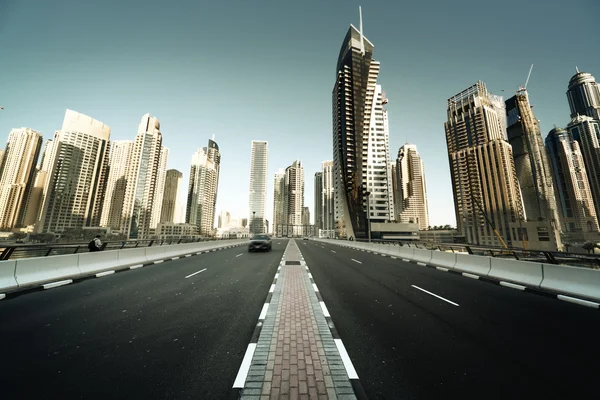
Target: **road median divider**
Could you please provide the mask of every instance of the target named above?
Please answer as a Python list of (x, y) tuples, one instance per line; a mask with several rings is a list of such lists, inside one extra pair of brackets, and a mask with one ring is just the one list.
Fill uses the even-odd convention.
[(508, 259), (496, 258), (490, 258), (491, 268), (488, 277), (516, 283), (524, 284), (530, 287), (539, 288), (543, 278), (542, 263), (528, 262)]
[(16, 275), (16, 260), (8, 260), (4, 261), (0, 261), (0, 291), (8, 290), (12, 290), (18, 287), (18, 284), (15, 277)]
[(431, 252), (432, 255), (430, 263), (435, 266), (450, 269), (454, 269), (457, 262), (456, 254), (452, 252), (436, 251)]
[(62, 255), (34, 258), (16, 259), (16, 268), (15, 275), (19, 288), (35, 286), (42, 283), (54, 281), (66, 278), (76, 278), (82, 275), (78, 264), (79, 254)]
[(555, 292), (581, 296), (599, 301), (600, 299), (600, 270), (596, 270), (583, 268), (546, 264), (542, 265), (544, 277), (541, 283), (541, 288)]

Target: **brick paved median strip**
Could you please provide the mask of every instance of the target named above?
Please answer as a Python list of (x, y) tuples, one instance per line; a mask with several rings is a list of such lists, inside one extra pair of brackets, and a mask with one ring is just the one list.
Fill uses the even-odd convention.
[(284, 258), (285, 264), (279, 271), (264, 321), (244, 386), (240, 394), (241, 399), (356, 399), (352, 385), (348, 377), (344, 363), (321, 308), (304, 263), (296, 243), (291, 239), (286, 249)]

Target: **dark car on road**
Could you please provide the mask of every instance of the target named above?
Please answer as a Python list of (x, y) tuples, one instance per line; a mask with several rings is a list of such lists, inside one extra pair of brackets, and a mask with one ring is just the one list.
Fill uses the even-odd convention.
[(248, 251), (251, 252), (256, 250), (261, 251), (271, 251), (272, 247), (271, 239), (268, 235), (264, 234), (258, 234), (253, 236), (250, 240)]

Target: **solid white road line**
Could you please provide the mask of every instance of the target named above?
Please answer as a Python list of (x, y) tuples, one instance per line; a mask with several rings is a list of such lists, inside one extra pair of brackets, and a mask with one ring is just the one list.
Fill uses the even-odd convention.
[(0, 300), (5, 298), (7, 296), (4, 294), (0, 294)]
[(459, 306), (460, 305), (449, 300), (435, 294), (419, 287), (414, 285), (411, 285), (411, 286), (428, 294), (440, 299), (449, 303), (455, 306)]
[(599, 308), (600, 305), (597, 303), (585, 300), (572, 297), (563, 295), (558, 295), (557, 298), (561, 300), (581, 305), (593, 308)]
[(324, 314), (325, 317), (330, 317), (330, 315), (326, 306), (324, 302), (320, 301), (322, 302), (319, 302), (322, 310)]
[(250, 343), (248, 346), (241, 365), (233, 385), (233, 388), (243, 388), (250, 368), (252, 359), (257, 345), (256, 343)]
[(153, 262), (155, 263), (153, 264), (158, 264), (164, 262), (164, 260), (158, 260)]
[(473, 279), (477, 279), (481, 278), (477, 275), (466, 273), (463, 272), (462, 275), (466, 277), (468, 277)]
[(357, 263), (362, 264), (362, 262), (354, 259), (352, 257), (351, 260)]
[(333, 339), (339, 352), (346, 370), (349, 379), (359, 379), (355, 369), (345, 348), (341, 339)]
[(417, 265), (423, 266), (427, 266), (427, 264), (422, 262), (417, 262)]
[(331, 251), (332, 253), (336, 253), (336, 251), (332, 250)]
[(244, 253), (239, 253), (241, 254), (236, 255), (236, 258), (242, 256), (243, 254)]
[(129, 270), (141, 268), (145, 265), (143, 264), (137, 264), (139, 265), (134, 265), (128, 268), (131, 269)]
[(185, 277), (185, 279), (189, 278), (195, 275), (205, 271), (208, 268), (205, 268), (201, 270), (191, 274)]
[(519, 290), (525, 290), (526, 288), (525, 286), (514, 284), (509, 282), (501, 281), (500, 280), (500, 285), (503, 286)]
[(446, 272), (450, 270), (449, 269), (441, 267), (436, 267), (437, 270), (444, 271)]
[(264, 320), (266, 316), (269, 307), (269, 303), (265, 303), (264, 305), (263, 303), (263, 307), (260, 314), (258, 319), (260, 320), (262, 319)]
[(314, 292), (319, 292), (318, 287), (317, 288), (316, 284), (313, 283), (312, 285), (314, 290), (316, 291)]
[(73, 282), (70, 278), (69, 280), (66, 280), (55, 282), (42, 285), (43, 288), (45, 289), (49, 289), (60, 286), (67, 285)]
[(109, 270), (111, 271), (106, 271), (99, 273), (95, 274), (96, 277), (101, 277), (113, 274), (116, 272), (113, 270)]

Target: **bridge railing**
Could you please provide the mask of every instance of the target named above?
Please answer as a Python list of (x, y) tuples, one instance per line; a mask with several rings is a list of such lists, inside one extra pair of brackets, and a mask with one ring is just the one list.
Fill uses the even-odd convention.
[[(527, 250), (515, 248), (504, 249), (500, 247), (449, 243), (440, 243), (436, 244), (421, 242), (403, 242), (391, 240), (372, 240), (373, 243), (383, 244), (393, 246), (404, 246), (411, 248), (430, 250), (436, 250), (453, 253), (486, 256), (497, 258), (512, 259), (520, 261), (540, 262), (549, 264), (564, 265), (596, 269), (600, 269), (600, 255), (549, 251), (533, 250)], [(365, 242), (365, 240), (359, 240), (359, 242)]]
[[(0, 260), (6, 260), (41, 257), (60, 255), (75, 254), (89, 252), (88, 245), (88, 241), (84, 242), (62, 243), (38, 244), (0, 244)], [(196, 239), (144, 240), (111, 241), (103, 242), (102, 249), (106, 251), (134, 248), (167, 245), (189, 243), (194, 243), (215, 240), (210, 238), (196, 238)], [(223, 241), (229, 239), (219, 239)]]

